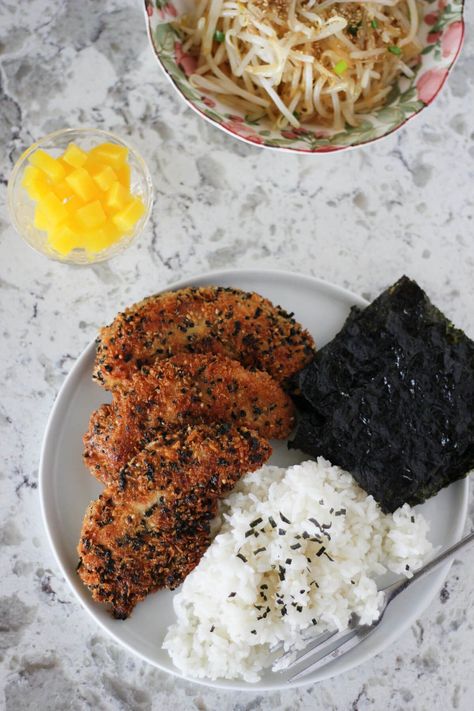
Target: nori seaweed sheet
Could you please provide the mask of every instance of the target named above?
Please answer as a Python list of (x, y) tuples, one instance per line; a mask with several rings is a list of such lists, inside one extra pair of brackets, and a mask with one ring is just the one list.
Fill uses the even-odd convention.
[(433, 306), (422, 289), (407, 277), (403, 277), (362, 311), (354, 307), (337, 336), (316, 354), (314, 361), (299, 374), (298, 385), (312, 409), (301, 414), (295, 437), (290, 445), (314, 456), (321, 455), (350, 472), (364, 489), (376, 499), (385, 512), (392, 512), (406, 502), (413, 505), (424, 501), (452, 482), (465, 476), (474, 466), (474, 343), (461, 331), (455, 328), (437, 308)]

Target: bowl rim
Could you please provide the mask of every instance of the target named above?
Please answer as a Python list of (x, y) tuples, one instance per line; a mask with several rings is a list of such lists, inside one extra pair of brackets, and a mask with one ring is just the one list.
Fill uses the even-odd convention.
[(17, 219), (14, 195), (18, 180), (29, 157), (46, 143), (68, 135), (81, 134), (85, 136), (95, 136), (111, 139), (129, 150), (139, 164), (146, 190), (144, 196), (145, 212), (142, 225), (139, 231), (131, 237), (125, 246), (125, 250), (143, 233), (149, 220), (154, 202), (154, 190), (152, 177), (147, 164), (139, 150), (120, 136), (111, 131), (99, 128), (87, 126), (69, 127), (56, 130), (47, 134), (36, 140), (24, 150), (15, 162), (8, 178), (6, 202), (9, 218), (16, 232), (26, 245), (35, 252), (54, 261), (72, 266), (85, 267), (104, 262), (119, 256), (122, 252), (118, 251), (114, 254), (104, 255), (98, 259), (94, 258), (86, 262), (79, 262), (69, 259), (67, 255), (63, 259), (45, 253), (26, 238), (23, 230), (19, 224)]
[(449, 64), (446, 68), (446, 72), (436, 92), (428, 103), (424, 103), (418, 110), (408, 116), (398, 125), (392, 128), (382, 135), (349, 145), (339, 146), (323, 146), (315, 150), (285, 146), (268, 145), (264, 139), (263, 143), (253, 141), (235, 132), (208, 116), (202, 111), (189, 99), (183, 93), (161, 60), (160, 53), (156, 50), (152, 35), (150, 23), (150, 17), (147, 12), (148, 2), (144, 0), (143, 7), (148, 38), (154, 55), (161, 69), (183, 101), (199, 116), (211, 125), (216, 127), (228, 135), (233, 137), (245, 144), (261, 149), (284, 152), (296, 155), (318, 155), (319, 157), (356, 149), (385, 139), (404, 127), (410, 121), (419, 115), (433, 104), (444, 87), (450, 74), (457, 62), (464, 44), (466, 32), (466, 25), (464, 16), (465, 0), (460, 1), (460, 11), (461, 35), (457, 49)]

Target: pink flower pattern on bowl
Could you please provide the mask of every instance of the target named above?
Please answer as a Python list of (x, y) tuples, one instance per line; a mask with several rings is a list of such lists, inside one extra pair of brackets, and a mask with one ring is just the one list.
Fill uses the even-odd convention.
[(196, 59), (184, 52), (182, 46), (182, 39), (171, 23), (178, 12), (173, 0), (145, 0), (145, 11), (149, 37), (158, 60), (176, 90), (196, 112), (228, 133), (248, 143), (290, 151), (313, 153), (325, 153), (365, 144), (386, 136), (398, 129), (432, 102), (442, 88), (459, 54), (464, 37), (463, 0), (428, 0), (419, 35), (423, 46), (413, 80), (402, 77), (389, 94), (388, 103), (357, 127), (347, 127), (335, 135), (308, 126), (298, 129), (287, 127), (282, 130), (275, 129), (268, 119), (249, 120), (246, 116), (228, 112), (229, 108), (217, 96), (197, 91), (188, 80), (196, 66)]
[(448, 74), (448, 70), (439, 68), (439, 69), (434, 68), (429, 70), (419, 77), (417, 84), (417, 92), (419, 100), (423, 102), (426, 105), (430, 104), (439, 92)]
[(456, 21), (446, 27), (446, 29), (442, 35), (441, 45), (443, 58), (453, 57), (458, 51), (462, 43), (464, 31), (464, 25), (462, 21)]
[(178, 65), (184, 72), (188, 77), (193, 74), (197, 67), (197, 60), (189, 54), (185, 53), (182, 48), (182, 44), (179, 42), (175, 42), (174, 48), (175, 52), (175, 58)]

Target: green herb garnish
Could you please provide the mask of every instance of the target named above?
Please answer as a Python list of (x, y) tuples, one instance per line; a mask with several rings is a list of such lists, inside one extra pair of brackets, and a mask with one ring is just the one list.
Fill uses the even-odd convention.
[(395, 45), (393, 45), (388, 47), (388, 51), (397, 56), (400, 56), (402, 52), (401, 48)]
[(214, 36), (214, 40), (219, 43), (221, 43), (225, 41), (225, 33), (220, 31), (215, 31)]
[(344, 60), (339, 60), (334, 67), (334, 71), (336, 75), (340, 76), (341, 75), (346, 71), (348, 67), (348, 63)]
[(378, 23), (376, 19), (375, 18), (371, 20), (370, 24), (373, 29), (378, 29)]

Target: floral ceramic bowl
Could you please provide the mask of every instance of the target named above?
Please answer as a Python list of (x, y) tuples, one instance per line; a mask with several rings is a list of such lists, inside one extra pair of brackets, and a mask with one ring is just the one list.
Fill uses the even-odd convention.
[(274, 129), (265, 118), (249, 122), (244, 115), (229, 109), (212, 94), (206, 94), (193, 88), (188, 79), (195, 66), (195, 60), (183, 52), (180, 34), (171, 24), (184, 0), (145, 0), (145, 9), (149, 36), (157, 59), (177, 91), (197, 113), (226, 132), (246, 142), (266, 147), (306, 153), (322, 153), (336, 151), (369, 143), (390, 134), (402, 126), (411, 118), (419, 113), (435, 99), (443, 86), (461, 50), (464, 35), (463, 0), (430, 0), (426, 3), (419, 36), (424, 46), (413, 78), (402, 77), (389, 94), (387, 103), (359, 126), (350, 127), (330, 137), (311, 129), (311, 125), (297, 129), (290, 127), (284, 130)]

